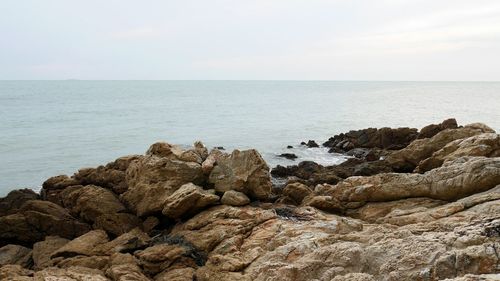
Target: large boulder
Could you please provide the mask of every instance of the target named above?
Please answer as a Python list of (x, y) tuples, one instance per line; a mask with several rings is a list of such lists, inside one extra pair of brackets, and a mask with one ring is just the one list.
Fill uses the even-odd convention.
[[(202, 184), (205, 180), (200, 163), (180, 160), (172, 150), (167, 150), (166, 146), (153, 145), (148, 151), (148, 155), (132, 163), (127, 170), (127, 181), (129, 188), (126, 192), (121, 195), (121, 199), (126, 203), (127, 207), (134, 211), (139, 216), (144, 216), (161, 212), (168, 197), (184, 184), (191, 182), (197, 184)], [(166, 153), (163, 148), (169, 152)]]
[(264, 200), (269, 198), (272, 185), (269, 172), (269, 168), (264, 160), (256, 150), (252, 149), (243, 151), (235, 150), (229, 155), (225, 155), (220, 158), (210, 174), (209, 178), (209, 182), (213, 184), (217, 192), (225, 192), (230, 190), (234, 190), (242, 192), (246, 194), (251, 198)]
[(70, 215), (68, 211), (60, 206), (52, 202), (36, 200), (30, 200), (23, 204), (17, 213), (1, 217), (0, 218), (0, 244), (3, 245), (10, 243), (25, 245), (31, 245), (36, 242), (43, 240), (45, 236), (52, 235), (58, 235), (65, 238), (71, 239), (81, 235), (89, 231), (90, 227), (86, 224), (79, 221)]
[(414, 172), (422, 173), (441, 166), (445, 162), (454, 160), (460, 157), (467, 156), (475, 156), (498, 157), (500, 156), (500, 135), (493, 133), (487, 133), (483, 134), (477, 135), (468, 138), (455, 140), (449, 143), (441, 149), (433, 153), (432, 156), (421, 161), (416, 168)]
[(162, 213), (166, 216), (170, 218), (177, 219), (186, 216), (192, 215), (197, 213), (204, 208), (208, 206), (213, 205), (219, 202), (220, 197), (207, 191), (203, 190), (203, 188), (190, 183), (183, 185), (167, 198)]
[(70, 209), (72, 214), (92, 223), (96, 221), (100, 216), (108, 214), (115, 214), (126, 210), (125, 206), (121, 203), (116, 195), (110, 190), (98, 186), (88, 185), (83, 187), (64, 193), (63, 200), (65, 207)]
[(396, 172), (412, 172), (421, 161), (431, 156), (435, 152), (441, 149), (449, 143), (455, 140), (462, 139), (485, 133), (494, 133), (494, 130), (483, 124), (479, 123), (474, 123), (455, 129), (447, 129), (440, 132), (430, 138), (419, 139), (414, 141), (403, 149), (394, 152), (387, 156), (386, 161)]

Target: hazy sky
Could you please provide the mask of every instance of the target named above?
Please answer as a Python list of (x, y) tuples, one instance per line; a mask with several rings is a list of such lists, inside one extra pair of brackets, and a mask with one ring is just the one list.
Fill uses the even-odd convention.
[(57, 0), (6, 0), (0, 2), (0, 79), (296, 79), (355, 80), (500, 80), (500, 0), (317, 0), (229, 0), (171, 1), (91, 0), (79, 1)]

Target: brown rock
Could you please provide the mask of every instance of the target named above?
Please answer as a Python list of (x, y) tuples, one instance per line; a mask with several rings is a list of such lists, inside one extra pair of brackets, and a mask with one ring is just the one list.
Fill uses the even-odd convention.
[(60, 268), (52, 267), (47, 268), (41, 271), (36, 272), (34, 276), (34, 280), (56, 280), (87, 281), (91, 280), (94, 281), (105, 281), (109, 280), (105, 277), (103, 272), (97, 269), (93, 269), (89, 268), (74, 266), (75, 267), (63, 268), (65, 269)]
[(440, 124), (433, 124), (426, 126), (420, 130), (420, 131), (417, 138), (419, 139), (432, 137), (438, 133), (446, 129), (454, 129), (458, 128), (457, 121), (453, 118), (445, 120)]
[(33, 253), (34, 269), (38, 270), (42, 269), (46, 267), (53, 266), (50, 256), (57, 250), (69, 242), (70, 240), (56, 236), (48, 236), (42, 241), (38, 242), (33, 245)]
[(71, 239), (84, 233), (90, 230), (89, 226), (75, 219), (64, 209), (60, 206), (51, 202), (36, 200), (32, 200), (24, 203), (18, 213), (0, 217), (0, 244), (4, 243), (8, 245), (8, 242), (25, 245), (31, 245), (35, 242), (40, 241), (47, 235), (59, 235), (65, 238)]
[(16, 213), (21, 206), (26, 202), (30, 200), (35, 200), (40, 198), (33, 190), (29, 189), (21, 189), (19, 190), (14, 190), (8, 193), (7, 197), (0, 198), (0, 217), (10, 214)]
[(51, 258), (61, 257), (66, 258), (72, 257), (80, 255), (85, 256), (93, 256), (98, 254), (96, 247), (100, 245), (104, 244), (108, 242), (108, 237), (106, 233), (102, 230), (93, 230), (69, 242), (51, 254)]
[(195, 271), (193, 268), (189, 267), (183, 267), (185, 268), (180, 268), (168, 270), (160, 273), (155, 276), (154, 280), (157, 281), (189, 281), (194, 280)]
[(242, 192), (246, 194), (251, 198), (260, 199), (268, 199), (272, 186), (269, 173), (269, 168), (264, 160), (256, 150), (249, 150), (243, 151), (235, 150), (232, 154), (221, 157), (217, 162), (217, 166), (214, 167), (209, 177), (209, 182), (214, 184), (216, 191), (221, 192), (225, 192), (230, 190), (234, 190)]
[(93, 226), (94, 229), (102, 229), (106, 231), (106, 232), (115, 236), (118, 236), (127, 232), (133, 229), (142, 225), (142, 221), (136, 216), (131, 214), (125, 213), (115, 213), (113, 214), (105, 214), (97, 217)]
[(312, 194), (312, 190), (307, 186), (303, 184), (299, 183), (292, 183), (286, 185), (283, 190), (283, 195), (287, 196), (294, 200), (295, 203), (296, 201), (296, 204), (301, 204), (302, 200), (307, 196), (311, 194)]
[(466, 138), (484, 133), (495, 133), (492, 129), (483, 124), (477, 123), (454, 129), (449, 129), (442, 131), (430, 138), (420, 139), (413, 142), (405, 148), (394, 152), (387, 157), (386, 160), (395, 171), (402, 172), (412, 172), (419, 162), (431, 156), (435, 152), (441, 149), (446, 145), (454, 140)]
[(136, 212), (138, 216), (143, 216), (160, 212), (164, 207), (166, 199), (182, 185), (191, 182), (196, 184), (205, 181), (200, 164), (193, 162), (185, 162), (155, 155), (149, 155), (136, 162), (132, 163), (127, 171), (127, 181), (129, 185), (128, 191), (121, 195), (121, 199), (125, 202), (130, 209)]
[(231, 190), (224, 192), (224, 193), (221, 199), (221, 203), (226, 205), (237, 206), (242, 206), (246, 205), (250, 203), (250, 200), (244, 193), (232, 190)]
[(195, 214), (204, 208), (208, 206), (216, 204), (220, 200), (219, 196), (210, 193), (206, 191), (202, 188), (191, 183), (189, 183), (182, 186), (167, 198), (165, 202), (165, 206), (162, 212), (167, 217), (176, 219), (181, 217)]
[(0, 280), (19, 281), (31, 281), (34, 279), (30, 276), (33, 276), (33, 271), (25, 269), (19, 265), (5, 265), (0, 267)]
[(415, 170), (415, 172), (422, 173), (441, 166), (444, 162), (451, 161), (464, 156), (477, 156), (496, 157), (500, 156), (500, 135), (493, 133), (486, 133), (473, 136), (468, 138), (455, 140), (449, 143), (439, 150), (433, 153), (431, 157), (421, 161)]

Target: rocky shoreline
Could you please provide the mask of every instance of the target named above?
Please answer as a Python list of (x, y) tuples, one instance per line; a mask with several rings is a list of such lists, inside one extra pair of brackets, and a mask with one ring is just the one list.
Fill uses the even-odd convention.
[[(81, 169), (71, 176), (61, 175), (46, 179), (40, 194), (27, 189), (13, 191), (0, 200), (0, 280), (198, 280), (500, 280), (500, 135), (486, 125), (478, 123), (461, 126), (452, 118), (423, 128), (368, 128), (334, 136), (322, 145), (332, 152), (354, 156), (338, 166), (323, 166), (307, 160), (296, 165), (270, 169), (257, 150), (225, 152), (218, 149), (208, 150), (200, 141), (187, 151), (167, 143), (155, 143), (142, 155), (125, 156), (103, 166)], [(284, 186), (272, 185), (271, 176), (282, 178)], [(315, 147), (317, 142), (309, 141), (303, 145)]]

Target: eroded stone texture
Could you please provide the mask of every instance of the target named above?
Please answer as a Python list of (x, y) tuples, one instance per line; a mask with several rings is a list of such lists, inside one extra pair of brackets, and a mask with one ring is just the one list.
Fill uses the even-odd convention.
[(255, 150), (254, 149), (242, 151), (237, 150), (233, 151), (231, 155), (225, 155), (217, 160), (217, 164), (213, 169), (209, 177), (209, 181), (214, 184), (216, 190), (220, 192), (235, 190), (247, 194), (249, 197), (257, 199), (268, 199), (271, 191), (272, 184), (270, 179), (269, 168), (259, 153)]

